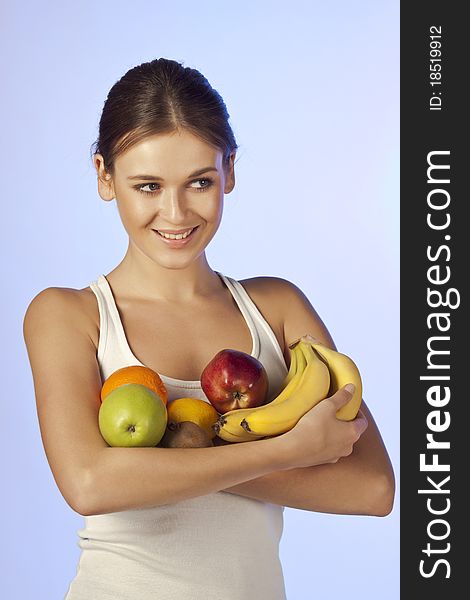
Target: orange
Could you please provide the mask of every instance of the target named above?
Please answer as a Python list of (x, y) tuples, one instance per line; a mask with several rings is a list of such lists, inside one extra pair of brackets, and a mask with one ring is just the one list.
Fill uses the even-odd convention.
[(219, 414), (211, 404), (201, 399), (188, 397), (181, 397), (173, 400), (169, 402), (167, 407), (168, 417), (168, 422), (174, 422), (191, 421), (199, 426), (208, 433), (211, 439), (215, 437), (216, 433), (211, 426), (217, 421)]
[(108, 394), (116, 388), (129, 383), (138, 384), (142, 384), (156, 393), (163, 401), (166, 407), (168, 399), (168, 396), (166, 388), (159, 375), (151, 369), (143, 366), (135, 365), (121, 368), (113, 372), (104, 382), (101, 389), (101, 401), (103, 401)]

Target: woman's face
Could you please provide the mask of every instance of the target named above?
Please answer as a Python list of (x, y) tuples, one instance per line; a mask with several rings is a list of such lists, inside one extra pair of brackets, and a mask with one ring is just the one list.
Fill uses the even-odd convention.
[[(222, 216), (224, 195), (234, 188), (233, 162), (236, 154), (231, 155), (230, 170), (225, 174), (222, 163), (222, 153), (186, 130), (174, 133), (150, 136), (116, 158), (114, 177), (105, 174), (101, 155), (95, 154), (95, 164), (99, 177), (98, 184), (100, 196), (106, 201), (115, 198), (123, 225), (129, 236), (130, 243), (153, 261), (170, 268), (182, 268), (202, 254), (218, 229)], [(185, 240), (165, 240), (158, 231), (183, 233), (191, 228), (195, 228)]]

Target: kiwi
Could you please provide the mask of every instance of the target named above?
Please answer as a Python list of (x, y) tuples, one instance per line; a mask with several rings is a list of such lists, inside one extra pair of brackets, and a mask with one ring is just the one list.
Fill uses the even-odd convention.
[(209, 436), (203, 429), (196, 424), (190, 421), (175, 422), (169, 421), (165, 433), (158, 445), (163, 447), (172, 448), (194, 448), (215, 446), (212, 440)]

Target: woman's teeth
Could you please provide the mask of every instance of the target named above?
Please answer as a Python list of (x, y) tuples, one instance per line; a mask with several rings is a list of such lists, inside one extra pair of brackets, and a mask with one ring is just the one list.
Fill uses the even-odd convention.
[(190, 235), (195, 228), (192, 228), (192, 229), (188, 231), (183, 234), (173, 234), (163, 233), (157, 230), (156, 231), (163, 237), (167, 239), (172, 239), (176, 240), (180, 239), (184, 239)]

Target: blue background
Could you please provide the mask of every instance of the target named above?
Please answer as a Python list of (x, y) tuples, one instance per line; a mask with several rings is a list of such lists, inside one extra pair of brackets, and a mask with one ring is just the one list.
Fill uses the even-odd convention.
[[(128, 243), (114, 203), (104, 203), (99, 197), (89, 149), (96, 136), (101, 109), (110, 87), (131, 67), (161, 56), (176, 59), (200, 70), (225, 99), (239, 146), (235, 190), (226, 197), (222, 225), (206, 252), (211, 267), (237, 279), (265, 274), (287, 278), (303, 289), (331, 333), (339, 350), (353, 357), (362, 372), (365, 398), (377, 421), (398, 476), (399, 453), (399, 1), (277, 2), (156, 2), (140, 0), (67, 3), (8, 0), (0, 7), (0, 26), (2, 142), (0, 147), (2, 218), (2, 361), (4, 370), (1, 448), (2, 464), (2, 591), (6, 599), (61, 600), (75, 571), (79, 555), (76, 534), (84, 519), (69, 508), (56, 486), (44, 454), (37, 419), (32, 378), (22, 335), (22, 321), (27, 305), (37, 292), (49, 286), (82, 288), (120, 263)], [(327, 515), (286, 508), (281, 554), (289, 600), (336, 599), (386, 600), (399, 598), (398, 493), (393, 513), (385, 518)]]

